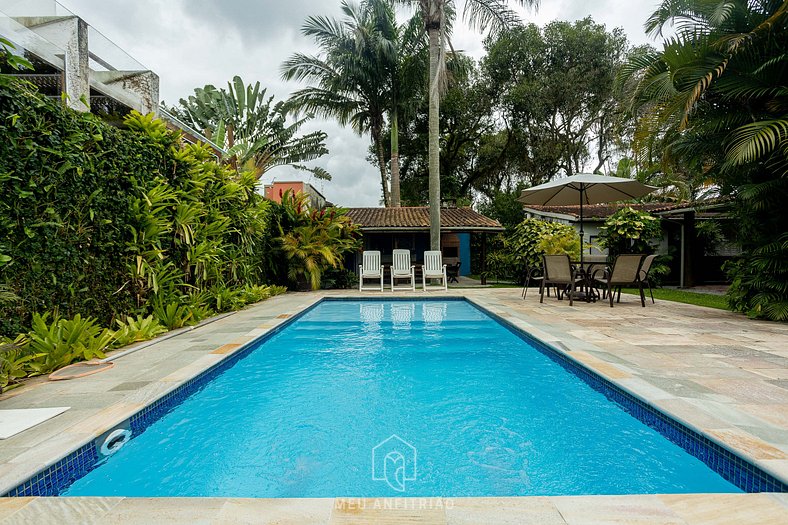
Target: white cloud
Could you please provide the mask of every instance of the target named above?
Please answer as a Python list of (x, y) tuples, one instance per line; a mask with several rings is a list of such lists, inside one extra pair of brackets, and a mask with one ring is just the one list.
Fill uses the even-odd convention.
[[(139, 0), (132, 2), (124, 0), (59, 0), (65, 5), (161, 77), (161, 98), (171, 105), (192, 93), (194, 88), (210, 83), (219, 86), (238, 74), (247, 82), (258, 81), (279, 99), (285, 98), (299, 85), (282, 81), (279, 70), (281, 63), (295, 51), (314, 52), (311, 42), (299, 32), (307, 15), (340, 16), (339, 0), (289, 0), (284, 2), (247, 0), (218, 1), (214, 0)], [(331, 121), (316, 121), (309, 124), (309, 129), (321, 129), (329, 134), (328, 145), (331, 154), (315, 162), (333, 174), (331, 182), (313, 182), (331, 202), (347, 206), (378, 206), (380, 199), (380, 184), (378, 170), (367, 162), (369, 138), (361, 137)], [(589, 15), (611, 29), (619, 26), (624, 28), (631, 42), (638, 44), (648, 42), (642, 28), (657, 0), (553, 0), (542, 3), (538, 12), (517, 7), (524, 21), (542, 24), (558, 19), (577, 20)], [(483, 55), (482, 37), (458, 21), (452, 38), (453, 46), (478, 59)], [(266, 179), (304, 178), (306, 174), (287, 168), (278, 168), (266, 174)]]

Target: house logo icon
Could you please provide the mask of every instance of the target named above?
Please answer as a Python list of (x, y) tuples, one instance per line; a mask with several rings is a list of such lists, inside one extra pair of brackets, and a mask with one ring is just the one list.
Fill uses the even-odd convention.
[(415, 481), (416, 475), (417, 451), (415, 447), (395, 434), (381, 442), (372, 449), (372, 480), (385, 481), (394, 490), (398, 492), (405, 492), (405, 481)]

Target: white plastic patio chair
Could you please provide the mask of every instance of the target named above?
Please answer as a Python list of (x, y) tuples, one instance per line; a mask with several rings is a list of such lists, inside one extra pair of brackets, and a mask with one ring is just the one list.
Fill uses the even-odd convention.
[(424, 262), (422, 274), (424, 292), (427, 290), (427, 279), (442, 279), (442, 289), (447, 291), (447, 265), (442, 263), (442, 255), (440, 251), (424, 251)]
[[(384, 285), (384, 276), (383, 267), (381, 264), (381, 255), (380, 251), (364, 251), (362, 255), (362, 263), (359, 267), (359, 291), (370, 290), (383, 291)], [(375, 279), (380, 281), (380, 286), (364, 288), (364, 279)]]
[[(395, 280), (410, 279), (410, 287), (411, 291), (415, 291), (415, 266), (411, 264), (410, 255), (410, 251), (405, 249), (395, 249), (393, 252), (393, 263), (391, 267), (391, 288), (392, 292), (395, 291)], [(402, 287), (399, 289), (407, 289)]]

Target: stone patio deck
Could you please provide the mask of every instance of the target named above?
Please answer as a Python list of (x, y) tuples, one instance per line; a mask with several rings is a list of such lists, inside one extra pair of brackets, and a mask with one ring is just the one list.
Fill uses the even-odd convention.
[[(732, 449), (783, 481), (788, 480), (788, 325), (753, 321), (728, 312), (662, 301), (643, 309), (632, 295), (612, 309), (604, 303), (569, 305), (551, 298), (540, 304), (535, 293), (522, 300), (517, 289), (450, 290), (446, 295), (466, 297), (543, 340), (556, 345), (576, 360), (689, 426)], [(0, 498), (0, 523), (245, 523), (552, 523), (565, 524), (618, 523), (788, 523), (788, 494), (717, 494), (507, 498), (463, 498), (422, 503), (418, 500), (304, 500), (77, 498)], [(0, 408), (72, 406), (68, 412), (0, 443), (0, 493), (6, 492), (38, 471), (120, 423), (147, 404), (235, 352), (250, 341), (325, 296), (360, 296), (359, 291), (290, 294), (276, 297), (208, 325), (152, 345), (118, 360), (114, 369), (76, 380), (52, 382), (40, 378), (0, 397)], [(391, 297), (391, 293), (364, 292), (364, 297)], [(398, 292), (396, 296), (426, 297), (421, 291), (413, 294)], [(433, 291), (428, 297), (444, 296)]]

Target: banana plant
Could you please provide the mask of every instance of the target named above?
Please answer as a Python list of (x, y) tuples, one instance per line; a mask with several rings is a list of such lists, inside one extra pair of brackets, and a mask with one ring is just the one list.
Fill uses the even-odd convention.
[(214, 142), (225, 148), (229, 162), (237, 169), (252, 171), (257, 180), (273, 167), (285, 165), (311, 172), (316, 178), (330, 179), (330, 175), (323, 168), (309, 167), (303, 164), (319, 158), (328, 153), (325, 143), (327, 135), (321, 131), (298, 135), (304, 124), (311, 119), (310, 115), (295, 118), (292, 122), (288, 122), (288, 113), (283, 101), (274, 102), (274, 96), (267, 96), (266, 89), (261, 89), (260, 82), (247, 85), (236, 75), (226, 88), (218, 89), (211, 85), (195, 89), (194, 95), (180, 101), (180, 106), (171, 110), (190, 125), (200, 130)]

